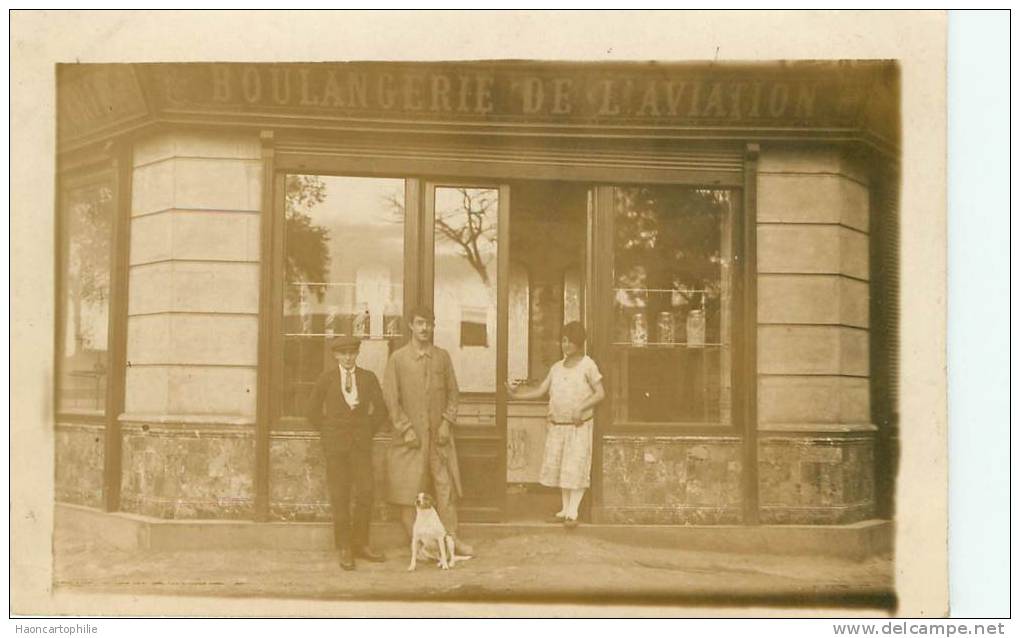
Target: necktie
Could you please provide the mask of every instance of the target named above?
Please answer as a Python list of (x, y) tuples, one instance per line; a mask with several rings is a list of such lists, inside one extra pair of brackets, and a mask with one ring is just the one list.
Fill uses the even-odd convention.
[(350, 370), (345, 370), (345, 392), (348, 394), (352, 392), (352, 376)]

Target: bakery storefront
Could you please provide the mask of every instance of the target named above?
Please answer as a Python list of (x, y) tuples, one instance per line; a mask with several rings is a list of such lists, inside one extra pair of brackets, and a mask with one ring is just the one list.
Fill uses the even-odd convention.
[[(850, 524), (891, 517), (898, 435), (895, 408), (899, 74), (894, 62), (819, 62), (763, 64), (582, 64), (494, 62), (490, 63), (375, 63), (65, 65), (58, 69), (58, 280), (55, 395), (56, 501), (66, 505), (166, 519), (320, 522), (330, 517), (318, 434), (300, 417), (311, 383), (331, 359), (326, 343), (335, 334), (364, 338), (359, 363), (381, 377), (388, 354), (405, 340), (403, 313), (421, 302), (436, 308), (435, 343), (450, 352), (462, 392), (456, 435), (465, 492), (462, 517), (479, 523), (542, 519), (560, 497), (536, 484), (545, 434), (544, 402), (508, 400), (504, 382), (539, 383), (559, 354), (560, 327), (573, 319), (587, 326), (589, 352), (604, 374), (607, 398), (596, 414), (592, 489), (582, 507), (592, 523), (681, 525)], [(388, 436), (377, 436), (376, 464)], [(380, 501), (377, 518), (391, 516)]]

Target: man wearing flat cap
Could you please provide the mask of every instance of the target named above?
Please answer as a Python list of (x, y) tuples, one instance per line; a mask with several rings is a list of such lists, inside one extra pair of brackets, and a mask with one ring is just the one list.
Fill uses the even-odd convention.
[[(386, 558), (370, 546), (369, 533), (373, 496), (372, 436), (387, 424), (387, 413), (378, 380), (373, 372), (356, 366), (361, 343), (357, 337), (339, 336), (329, 343), (336, 363), (319, 376), (312, 391), (307, 408), (307, 420), (320, 430), (326, 466), (328, 488), (334, 520), (334, 540), (340, 555), (340, 566), (347, 571), (355, 568), (355, 557), (374, 562), (382, 562)], [(351, 514), (352, 488), (354, 497), (353, 520)]]

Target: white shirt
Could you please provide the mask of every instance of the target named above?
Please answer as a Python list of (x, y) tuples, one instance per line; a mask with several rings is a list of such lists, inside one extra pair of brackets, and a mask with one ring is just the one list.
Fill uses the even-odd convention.
[[(353, 408), (358, 405), (358, 392), (356, 376), (354, 369), (349, 371), (342, 366), (338, 366), (340, 370), (340, 375), (341, 391), (349, 407)], [(347, 390), (348, 384), (348, 374), (350, 378), (350, 391)]]

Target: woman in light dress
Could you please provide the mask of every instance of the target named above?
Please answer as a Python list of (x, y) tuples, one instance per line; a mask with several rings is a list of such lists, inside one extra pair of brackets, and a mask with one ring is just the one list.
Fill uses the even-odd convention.
[(579, 322), (570, 322), (563, 327), (561, 339), (563, 359), (553, 364), (547, 376), (538, 388), (528, 391), (518, 391), (516, 384), (507, 386), (510, 397), (516, 399), (537, 399), (549, 394), (547, 438), (539, 482), (543, 485), (561, 488), (562, 509), (551, 518), (552, 522), (561, 522), (568, 528), (576, 527), (579, 507), (586, 490), (590, 485), (593, 427), (593, 408), (605, 397), (601, 373), (593, 360), (584, 354), (585, 330)]

